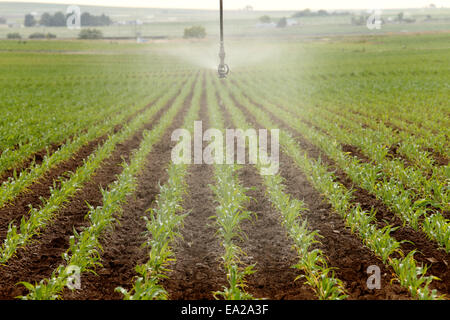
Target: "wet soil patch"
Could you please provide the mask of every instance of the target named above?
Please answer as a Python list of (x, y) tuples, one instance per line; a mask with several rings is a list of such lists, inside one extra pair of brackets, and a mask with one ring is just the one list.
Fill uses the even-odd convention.
[[(18, 175), (23, 170), (31, 166), (33, 163), (40, 164), (43, 162), (45, 156), (53, 153), (58, 150), (66, 141), (70, 141), (70, 138), (65, 141), (65, 142), (52, 144), (41, 150), (33, 154), (28, 158), (20, 163), (15, 164), (13, 168), (7, 170), (0, 174), (0, 185), (7, 181), (10, 177), (14, 177), (14, 171)], [(1, 157), (1, 152), (0, 155)]]
[(184, 208), (189, 214), (184, 220), (184, 227), (181, 231), (182, 238), (178, 239), (174, 246), (176, 261), (170, 269), (174, 270), (169, 274), (169, 278), (162, 283), (173, 300), (214, 300), (213, 292), (222, 290), (222, 287), (226, 285), (226, 273), (221, 263), (221, 257), (223, 253), (223, 249), (216, 234), (217, 229), (214, 220), (209, 218), (216, 214), (215, 210), (216, 204), (214, 200), (215, 196), (209, 185), (214, 184), (214, 178), (213, 167), (209, 165), (192, 165), (187, 178), (188, 188), (188, 196), (184, 204)]
[[(200, 165), (190, 165), (187, 178), (188, 194), (183, 206), (189, 214), (184, 220), (184, 226), (181, 232), (182, 238), (179, 238), (174, 246), (176, 261), (171, 267), (172, 271), (163, 283), (172, 300), (214, 300), (213, 292), (222, 290), (222, 287), (226, 285), (226, 273), (221, 263), (221, 257), (224, 251), (216, 234), (217, 229), (214, 220), (209, 218), (216, 214), (215, 207), (217, 206), (214, 193), (209, 185), (215, 185), (213, 166), (204, 164)], [(210, 125), (205, 93), (206, 88), (204, 84), (201, 101), (200, 118), (203, 122), (203, 130), (207, 130)]]
[(447, 166), (449, 163), (449, 159), (445, 156), (431, 148), (426, 148), (425, 151), (429, 152), (435, 161), (435, 165), (442, 166)]
[(265, 195), (266, 190), (263, 186), (263, 181), (255, 167), (246, 164), (240, 172), (240, 179), (245, 187), (251, 188), (247, 194), (253, 199), (247, 209), (258, 216), (250, 221), (245, 221), (242, 226), (243, 232), (248, 236), (240, 245), (248, 256), (242, 257), (246, 265), (256, 264), (254, 269), (256, 273), (247, 277), (248, 291), (257, 298), (265, 298), (273, 300), (313, 300), (317, 299), (312, 289), (301, 280), (295, 281), (296, 277), (303, 273), (292, 267), (299, 261), (296, 253), (292, 248), (293, 244), (282, 224), (282, 219), (280, 215), (272, 206), (269, 200)]
[[(255, 264), (254, 270), (256, 271), (253, 275), (247, 276), (246, 280), (248, 287), (247, 291), (257, 298), (264, 298), (274, 300), (313, 300), (317, 299), (313, 290), (301, 280), (295, 281), (297, 277), (303, 273), (292, 267), (299, 261), (293, 246), (293, 242), (289, 237), (286, 230), (282, 225), (282, 216), (273, 207), (266, 194), (264, 183), (257, 169), (252, 164), (246, 164), (239, 171), (239, 179), (245, 188), (249, 188), (247, 195), (252, 199), (247, 209), (257, 215), (242, 223), (242, 230), (246, 237), (241, 241), (240, 246), (247, 255), (241, 258), (245, 265)], [(234, 128), (230, 113), (220, 101), (227, 128)], [(269, 138), (268, 146), (272, 145)], [(253, 129), (264, 129), (263, 127)], [(269, 147), (267, 152), (271, 152)]]

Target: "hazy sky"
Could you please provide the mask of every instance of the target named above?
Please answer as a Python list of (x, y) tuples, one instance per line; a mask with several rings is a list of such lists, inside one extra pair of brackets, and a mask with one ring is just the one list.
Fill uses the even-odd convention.
[[(307, 1), (303, 0), (224, 0), (224, 6), (228, 9), (240, 9), (248, 5), (252, 5), (257, 10), (292, 10), (308, 8), (315, 9), (364, 9), (411, 8), (424, 7), (432, 3), (438, 6), (450, 7), (450, 0), (354, 0), (311, 0)], [(216, 9), (220, 0), (93, 0), (29, 0), (25, 1), (9, 0), (0, 0), (0, 2), (39, 2), (90, 5), (118, 6), (131, 7), (147, 7), (170, 8)]]

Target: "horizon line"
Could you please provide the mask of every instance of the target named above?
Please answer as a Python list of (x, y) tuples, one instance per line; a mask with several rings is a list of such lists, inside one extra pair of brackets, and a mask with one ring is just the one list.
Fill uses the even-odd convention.
[[(216, 11), (216, 9), (208, 8), (193, 8), (179, 7), (139, 6), (116, 5), (112, 4), (111, 5), (89, 4), (78, 4), (74, 3), (75, 5), (82, 6), (104, 8), (146, 9), (155, 9), (178, 10), (203, 11)], [(275, 12), (298, 11), (309, 9), (312, 11), (324, 10), (329, 11), (343, 11), (348, 10), (352, 11), (361, 10), (368, 10), (374, 8), (331, 8), (313, 9), (306, 7), (305, 8), (289, 9), (257, 9), (251, 10), (257, 12)], [(42, 1), (31, 2), (24, 0), (13, 1), (7, 0), (0, 0), (0, 3), (7, 3), (16, 4), (20, 3), (33, 4), (39, 5), (40, 4), (67, 5), (67, 3), (58, 2), (58, 0)], [(432, 8), (428, 6), (420, 6), (416, 7), (407, 7), (385, 8), (376, 8), (382, 10), (394, 10), (417, 9), (421, 9)], [(245, 8), (241, 8), (225, 9), (224, 7), (224, 11), (243, 11)], [(448, 9), (449, 7), (442, 6), (440, 7), (436, 6), (436, 9)]]

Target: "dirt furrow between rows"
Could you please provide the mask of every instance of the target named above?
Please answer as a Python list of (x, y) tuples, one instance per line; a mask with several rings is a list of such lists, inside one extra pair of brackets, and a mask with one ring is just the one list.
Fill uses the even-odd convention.
[[(294, 111), (285, 106), (277, 104), (278, 107), (289, 113), (299, 121), (303, 123), (309, 127), (323, 134), (328, 137), (332, 137), (332, 135), (325, 129), (318, 126), (314, 124), (306, 118), (299, 117)], [(397, 159), (403, 162), (406, 167), (414, 167), (413, 163), (403, 155), (398, 152), (399, 145), (398, 143), (390, 146), (388, 153), (388, 158), (393, 160)], [(360, 149), (356, 147), (346, 144), (342, 144), (343, 151), (352, 153), (357, 151), (358, 157), (367, 164), (373, 162), (368, 156), (364, 155)], [(250, 95), (244, 94), (245, 97), (252, 103), (260, 108), (265, 109), (260, 103), (254, 101)], [(345, 117), (347, 119), (347, 114), (343, 112), (339, 112), (327, 110), (330, 114), (331, 117), (337, 115)], [(339, 123), (339, 120), (335, 120), (341, 130), (347, 130), (345, 126)], [(424, 174), (429, 175), (432, 173), (425, 170)], [(364, 124), (360, 124), (364, 129), (368, 127)]]
[[(29, 205), (36, 207), (42, 203), (41, 198), (47, 199), (51, 193), (50, 187), (56, 186), (59, 187), (60, 183), (60, 179), (66, 177), (65, 173), (71, 172), (75, 172), (77, 168), (83, 165), (83, 161), (89, 157), (96, 150), (98, 146), (103, 144), (108, 137), (105, 135), (90, 142), (79, 150), (69, 159), (64, 161), (48, 171), (45, 175), (31, 185), (21, 194), (8, 204), (0, 209), (0, 239), (4, 239), (7, 232), (9, 223), (14, 220), (18, 223), (22, 216), (27, 216), (29, 209)], [(127, 120), (128, 123), (137, 115), (152, 107), (152, 103), (141, 110), (134, 113)], [(168, 108), (173, 100), (165, 106), (154, 116), (157, 120)], [(120, 131), (123, 125), (117, 125), (113, 130), (114, 134)]]
[[(178, 239), (174, 247), (176, 260), (171, 267), (172, 271), (163, 283), (164, 288), (168, 291), (171, 300), (212, 300), (214, 291), (221, 290), (226, 283), (226, 276), (225, 271), (220, 262), (220, 258), (223, 253), (223, 249), (216, 235), (217, 229), (211, 216), (216, 214), (215, 210), (216, 204), (214, 200), (215, 196), (210, 186), (215, 184), (213, 166), (203, 164), (190, 166), (187, 178), (188, 194), (183, 206), (188, 215), (184, 220), (184, 227), (181, 231), (182, 238)], [(207, 130), (210, 123), (206, 104), (205, 85), (203, 85), (203, 91), (201, 101), (200, 118), (203, 122), (203, 130)]]
[(298, 257), (292, 248), (293, 244), (282, 224), (280, 213), (275, 210), (266, 196), (262, 179), (255, 167), (246, 164), (240, 172), (240, 179), (245, 187), (252, 188), (247, 194), (253, 199), (247, 209), (257, 215), (256, 219), (243, 223), (243, 230), (248, 238), (240, 245), (248, 255), (242, 259), (247, 264), (255, 264), (255, 273), (247, 278), (248, 291), (258, 298), (267, 298), (273, 300), (313, 300), (317, 299), (312, 289), (301, 280), (295, 281), (296, 277), (304, 274), (293, 267), (298, 261)]
[[(285, 179), (286, 191), (294, 197), (305, 202), (309, 210), (304, 215), (310, 226), (311, 230), (317, 230), (323, 238), (319, 239), (322, 244), (318, 246), (328, 258), (330, 267), (336, 268), (336, 276), (343, 281), (350, 299), (408, 299), (409, 295), (406, 290), (395, 284), (391, 284), (392, 276), (392, 271), (383, 264), (369, 249), (362, 245), (361, 240), (347, 229), (342, 218), (335, 213), (330, 205), (326, 203), (325, 199), (311, 184), (303, 173), (285, 153), (280, 152), (280, 174)], [(380, 290), (371, 290), (367, 288), (366, 282), (368, 277), (367, 268), (372, 265), (376, 265), (381, 268), (382, 280), (382, 286)], [(235, 100), (235, 102), (251, 124), (258, 126), (255, 117), (251, 114)], [(307, 150), (310, 157), (315, 158), (321, 157), (325, 162), (324, 157), (315, 149), (310, 146)], [(280, 128), (284, 129), (281, 124)]]
[[(49, 277), (54, 269), (63, 262), (61, 255), (69, 246), (69, 238), (73, 233), (73, 229), (80, 231), (87, 223), (85, 216), (89, 210), (87, 203), (93, 206), (101, 205), (102, 196), (100, 188), (105, 188), (116, 179), (116, 175), (120, 174), (122, 170), (121, 162), (128, 161), (133, 150), (138, 147), (142, 139), (143, 130), (151, 130), (163, 114), (170, 106), (174, 100), (170, 100), (156, 115), (151, 122), (147, 124), (131, 138), (124, 142), (117, 145), (115, 150), (109, 158), (105, 160), (92, 179), (78, 191), (75, 195), (64, 207), (60, 209), (53, 223), (50, 225), (25, 248), (19, 249), (16, 256), (11, 259), (6, 266), (0, 267), (0, 299), (10, 299), (26, 293), (25, 287), (15, 285), (21, 281), (34, 282)], [(24, 211), (16, 215), (19, 217), (28, 211)], [(76, 166), (70, 169), (75, 170)]]
[[(14, 176), (14, 172), (19, 173), (24, 170), (25, 170), (34, 162), (38, 164), (42, 163), (44, 157), (48, 154), (52, 154), (68, 141), (69, 141), (73, 138), (71, 137), (66, 139), (62, 142), (58, 143), (53, 143), (47, 146), (41, 150), (32, 154), (25, 160), (20, 163), (16, 164), (13, 168), (6, 170), (0, 175), (0, 186), (4, 182), (8, 180), (9, 178)], [(0, 154), (1, 157), (1, 151)]]
[[(0, 175), (0, 185), (4, 182), (8, 180), (9, 178), (14, 176), (14, 172), (19, 173), (23, 171), (28, 169), (34, 163), (40, 165), (43, 161), (45, 156), (50, 156), (64, 145), (64, 144), (69, 143), (77, 136), (84, 134), (88, 131), (88, 128), (85, 128), (76, 134), (66, 138), (59, 142), (53, 143), (36, 152), (32, 154), (25, 160), (20, 163), (18, 163), (12, 168), (7, 170)], [(128, 118), (127, 122), (138, 114), (143, 112), (155, 102), (155, 100), (140, 110), (133, 112)], [(101, 120), (91, 125), (92, 126), (100, 125), (103, 120)], [(114, 128), (114, 132), (120, 130), (121, 126), (119, 125)], [(119, 114), (121, 112), (115, 112), (110, 115), (114, 116)]]
[(82, 275), (81, 280), (81, 290), (73, 291), (66, 289), (63, 296), (63, 300), (115, 300), (122, 299), (122, 295), (114, 290), (120, 286), (127, 289), (131, 288), (136, 275), (135, 268), (139, 264), (146, 263), (149, 248), (141, 247), (146, 240), (144, 236), (146, 226), (143, 216), (148, 215), (146, 211), (152, 206), (160, 190), (158, 185), (162, 185), (167, 181), (168, 177), (166, 170), (171, 160), (171, 152), (172, 148), (171, 137), (172, 132), (182, 126), (184, 118), (191, 104), (192, 96), (192, 91), (184, 103), (183, 109), (177, 115), (174, 120), (161, 139), (153, 148), (147, 159), (147, 163), (138, 179), (138, 187), (135, 193), (128, 198), (126, 203), (123, 207), (123, 212), (113, 229), (100, 240), (103, 250), (101, 254), (101, 262), (103, 266), (96, 269), (97, 275), (91, 273)]
[[(312, 300), (317, 299), (312, 289), (301, 280), (295, 281), (296, 277), (303, 274), (292, 267), (298, 263), (298, 258), (293, 248), (293, 243), (282, 224), (281, 215), (274, 209), (266, 195), (266, 191), (263, 181), (254, 165), (246, 164), (239, 172), (239, 178), (244, 187), (249, 188), (248, 194), (252, 199), (247, 209), (256, 214), (255, 218), (243, 223), (242, 229), (247, 237), (239, 244), (247, 255), (242, 258), (246, 265), (256, 264), (254, 269), (255, 273), (247, 278), (248, 291), (257, 298), (265, 298), (275, 300)], [(227, 128), (234, 128), (230, 113), (220, 102)], [(264, 129), (261, 127), (253, 129)]]
[(208, 165), (192, 165), (189, 171), (187, 179), (188, 186), (188, 195), (183, 207), (189, 214), (184, 220), (184, 227), (181, 232), (182, 238), (178, 239), (175, 245), (175, 252), (176, 262), (171, 267), (172, 271), (163, 283), (164, 288), (168, 291), (171, 300), (213, 300), (213, 291), (219, 291), (226, 283), (226, 275), (220, 261), (223, 250), (216, 235), (215, 221), (209, 218), (215, 214), (214, 194), (208, 185), (214, 184), (213, 167)]
[(388, 209), (384, 203), (373, 195), (355, 185), (347, 175), (334, 161), (329, 158), (314, 145), (308, 141), (301, 135), (297, 133), (284, 121), (276, 116), (275, 113), (271, 112), (273, 121), (278, 124), (281, 128), (292, 134), (303, 149), (308, 152), (309, 156), (315, 159), (319, 158), (334, 172), (338, 182), (342, 183), (346, 188), (355, 190), (353, 191), (354, 202), (360, 203), (362, 208), (369, 211), (374, 207), (377, 211), (377, 221), (378, 227), (383, 228), (386, 224), (386, 220), (389, 224), (400, 227), (390, 235), (398, 241), (406, 240), (412, 242), (413, 244), (405, 242), (400, 245), (406, 254), (415, 249), (419, 251), (415, 257), (417, 261), (430, 265), (429, 273), (438, 277), (443, 281), (434, 281), (432, 287), (445, 294), (449, 294), (449, 284), (450, 270), (448, 266), (450, 262), (449, 255), (442, 251), (437, 249), (434, 243), (426, 238), (422, 232), (417, 232), (402, 224), (398, 217)]

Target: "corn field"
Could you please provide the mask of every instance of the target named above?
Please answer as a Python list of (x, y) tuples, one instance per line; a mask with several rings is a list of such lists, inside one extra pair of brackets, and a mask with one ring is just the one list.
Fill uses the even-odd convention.
[[(0, 41), (0, 299), (62, 300), (251, 300), (255, 299), (292, 300), (423, 300), (447, 299), (450, 292), (450, 103), (450, 34), (364, 36), (296, 42), (278, 41), (266, 42), (235, 40), (230, 44), (232, 72), (227, 79), (218, 79), (214, 66), (207, 66), (211, 44), (202, 42), (130, 44), (67, 42), (63, 51), (58, 43), (44, 45), (37, 41), (18, 48), (16, 43)], [(176, 144), (171, 133), (180, 128), (192, 135), (197, 121), (202, 121), (204, 132), (212, 127), (225, 134), (225, 129), (260, 130), (279, 130), (279, 170), (271, 175), (262, 174), (263, 163), (175, 163), (171, 156)], [(217, 138), (202, 143), (222, 152), (216, 156), (225, 157), (225, 147)], [(372, 270), (378, 270), (378, 286), (371, 286)], [(189, 45), (189, 57), (180, 54)]]

